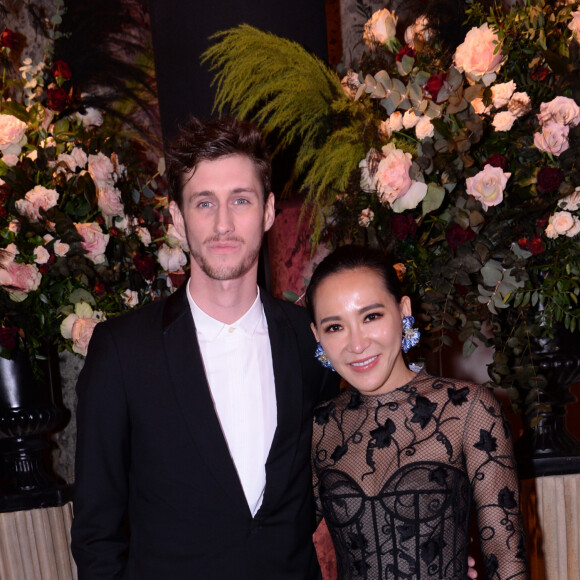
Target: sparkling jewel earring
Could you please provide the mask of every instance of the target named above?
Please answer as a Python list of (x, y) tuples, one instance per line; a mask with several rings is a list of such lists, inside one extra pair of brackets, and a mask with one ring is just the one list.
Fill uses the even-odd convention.
[(405, 316), (402, 321), (403, 330), (402, 333), (402, 342), (401, 346), (402, 350), (406, 353), (413, 347), (419, 343), (420, 335), (420, 331), (416, 328), (412, 328), (415, 321), (413, 316)]
[(333, 366), (323, 348), (319, 342), (317, 342), (317, 347), (315, 351), (315, 356), (324, 367), (335, 371)]

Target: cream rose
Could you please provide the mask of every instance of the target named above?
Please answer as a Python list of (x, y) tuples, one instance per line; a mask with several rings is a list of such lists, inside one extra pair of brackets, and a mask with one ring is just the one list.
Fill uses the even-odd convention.
[(370, 224), (374, 218), (374, 212), (369, 208), (367, 208), (362, 210), (358, 217), (358, 222), (361, 227), (367, 228)]
[(486, 212), (489, 207), (500, 204), (503, 199), (503, 193), (511, 173), (506, 173), (500, 168), (486, 165), (483, 170), (474, 176), (466, 179), (466, 191), (481, 203), (482, 207)]
[(186, 238), (180, 234), (176, 227), (172, 224), (170, 224), (167, 229), (166, 240), (167, 244), (172, 248), (179, 247), (186, 252), (189, 252), (189, 247)]
[(493, 119), (492, 124), (496, 131), (499, 132), (509, 131), (512, 127), (516, 119), (516, 118), (511, 112), (507, 111), (503, 111), (496, 113)]
[(419, 120), (419, 115), (418, 117), (413, 109), (408, 109), (404, 114), (402, 120), (404, 129), (409, 129), (415, 127)]
[(168, 272), (180, 271), (187, 262), (187, 258), (184, 252), (178, 247), (172, 248), (163, 243), (158, 252), (158, 260), (163, 269)]
[(580, 233), (580, 220), (577, 216), (573, 216), (574, 222), (573, 226), (566, 232), (566, 236), (570, 237), (574, 237)]
[(419, 119), (415, 127), (416, 136), (419, 140), (423, 140), (429, 137), (434, 137), (434, 127), (429, 117), (423, 114)]
[[(25, 131), (27, 126), (28, 125), (12, 115), (6, 114), (0, 114), (0, 151), (4, 154), (10, 153), (18, 155), (20, 152), (22, 143), (25, 138)], [(8, 150), (11, 146), (15, 148)]]
[(138, 305), (139, 299), (138, 292), (128, 289), (123, 292), (123, 300), (126, 305), (130, 308)]
[(516, 89), (516, 85), (514, 81), (508, 81), (510, 82), (496, 84), (491, 87), (492, 99), (492, 103), (495, 108), (501, 108), (507, 105), (509, 101)]
[(392, 133), (391, 130), (389, 118), (381, 122), (379, 126), (379, 134), (385, 138), (388, 139), (390, 138)]
[(63, 257), (67, 254), (70, 249), (70, 248), (69, 244), (65, 243), (60, 240), (56, 240), (53, 247), (55, 255), (58, 257)]
[(479, 115), (486, 115), (490, 113), (491, 109), (491, 105), (485, 106), (482, 97), (477, 97), (470, 102), (470, 103), (473, 108), (475, 113)]
[(112, 186), (114, 183), (113, 172), (114, 174), (114, 166), (110, 159), (102, 153), (100, 152), (96, 155), (88, 155), (88, 170), (97, 188), (98, 189), (107, 185)]
[(577, 126), (580, 122), (580, 108), (573, 99), (563, 96), (559, 96), (549, 102), (545, 103), (541, 103), (538, 118), (541, 124), (543, 125), (549, 122), (554, 122), (561, 125)]
[(558, 156), (569, 148), (569, 143), (568, 139), (569, 129), (568, 125), (562, 125), (553, 121), (549, 121), (542, 127), (542, 131), (534, 133), (534, 145), (540, 150), (553, 155)]
[(395, 38), (396, 34), (396, 30), (397, 18), (394, 13), (385, 8), (375, 12), (365, 24), (364, 27), (363, 37), (366, 44), (370, 46), (374, 44), (387, 44)]
[(550, 223), (546, 226), (545, 232), (546, 236), (551, 239), (554, 239), (558, 237), (558, 235), (555, 230), (553, 225)]
[(399, 111), (394, 111), (389, 117), (389, 124), (391, 131), (401, 131), (403, 128), (403, 114)]
[(376, 149), (372, 148), (367, 153), (366, 157), (359, 163), (359, 167), (361, 170), (361, 175), (360, 186), (362, 190), (368, 193), (374, 192), (376, 188), (375, 183), (375, 177), (378, 165), (382, 158), (382, 156)]
[(52, 207), (57, 206), (59, 195), (56, 190), (48, 189), (40, 185), (36, 185), (33, 189), (26, 193), (24, 198), (16, 201), (15, 205), (18, 212), (23, 215), (34, 221), (40, 220), (40, 209), (46, 211)]
[(67, 316), (61, 324), (60, 330), (63, 337), (73, 341), (72, 351), (86, 357), (88, 346), (95, 327), (102, 320), (102, 313), (93, 310), (90, 305), (84, 302), (80, 302), (75, 305), (75, 312)]
[(384, 157), (378, 165), (375, 177), (376, 190), (380, 200), (384, 204), (392, 202), (406, 194), (410, 187), (412, 182), (408, 172), (411, 167), (411, 155), (395, 148), (394, 144), (389, 144), (382, 148)]
[(530, 112), (531, 110), (531, 102), (530, 98), (526, 92), (514, 92), (508, 104), (508, 111), (518, 118)]
[(557, 235), (567, 235), (567, 232), (572, 229), (575, 223), (574, 217), (570, 212), (566, 211), (560, 211), (554, 213), (550, 219), (550, 223), (554, 230)]
[(115, 216), (124, 216), (124, 205), (121, 199), (121, 192), (116, 188), (108, 184), (97, 189), (97, 203), (104, 216), (112, 217)]
[(489, 28), (488, 24), (484, 23), (479, 28), (473, 27), (467, 34), (463, 43), (457, 47), (454, 57), (454, 61), (455, 65), (459, 71), (465, 73), (467, 80), (473, 83), (480, 81), (487, 86), (496, 79), (496, 74), (500, 69), (503, 63), (503, 55), (501, 50), (496, 50), (498, 46), (499, 40), (495, 32)]
[(579, 44), (580, 42), (580, 10), (571, 13), (572, 19), (568, 25), (568, 27), (572, 32), (574, 37)]
[(400, 213), (406, 210), (415, 208), (425, 197), (427, 193), (428, 187), (426, 184), (419, 181), (412, 181), (411, 186), (405, 194), (392, 202), (391, 205), (392, 210), (396, 213)]
[(409, 45), (411, 48), (415, 48), (415, 39), (418, 38), (419, 40), (427, 42), (431, 37), (428, 18), (424, 15), (417, 18), (414, 23), (406, 28), (404, 35), (405, 43)]
[(46, 248), (42, 246), (38, 246), (34, 249), (35, 263), (40, 264), (46, 264), (50, 258), (50, 254)]
[(81, 245), (86, 252), (86, 257), (97, 265), (105, 261), (105, 257), (104, 253), (109, 240), (109, 235), (103, 233), (101, 227), (95, 222), (91, 222), (89, 223), (75, 223), (75, 227), (83, 239)]

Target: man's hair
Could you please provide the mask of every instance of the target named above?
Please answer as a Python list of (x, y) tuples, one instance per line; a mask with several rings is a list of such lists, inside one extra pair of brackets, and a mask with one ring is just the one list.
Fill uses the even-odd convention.
[(175, 201), (181, 209), (183, 201), (183, 189), (187, 179), (191, 176), (200, 162), (214, 160), (233, 155), (242, 155), (247, 157), (253, 162), (263, 187), (264, 203), (271, 188), (271, 161), (259, 129), (251, 123), (230, 117), (218, 120), (202, 121), (192, 116), (179, 129), (178, 133), (166, 150), (166, 176), (169, 188), (169, 199)]

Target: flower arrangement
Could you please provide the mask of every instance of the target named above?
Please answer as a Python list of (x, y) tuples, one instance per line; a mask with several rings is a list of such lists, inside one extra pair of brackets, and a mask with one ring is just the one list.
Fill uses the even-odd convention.
[(72, 106), (74, 71), (62, 60), (51, 62), (50, 41), (40, 63), (28, 58), (19, 66), (20, 78), (10, 72), (19, 33), (5, 28), (0, 39), (0, 64), (3, 68), (0, 89), (0, 355), (10, 359), (15, 348), (26, 349), (35, 363), (45, 357), (46, 347), (52, 345), (84, 356), (94, 327), (100, 321), (169, 293), (174, 286), (171, 278), (181, 273), (186, 260), (182, 248), (186, 245), (173, 231), (163, 197), (157, 194), (159, 175), (141, 167), (147, 165), (117, 117), (108, 117), (95, 109)]
[(397, 257), (406, 269), (404, 282), (419, 299), (425, 330), (438, 350), (458, 336), (467, 357), (480, 342), (496, 348), (489, 374), (494, 384), (507, 387), (516, 405), (538, 402), (544, 380), (533, 360), (534, 340), (548, 339), (558, 325), (573, 333), (579, 329), (580, 263), (580, 12), (569, 1), (523, 0), (508, 9), (467, 2), (464, 21), (466, 33), (455, 47), (444, 44), (437, 34), (437, 26), (424, 14), (404, 30), (404, 39), (397, 39), (397, 15), (385, 8), (374, 13), (363, 29), (367, 49), (356, 69), (337, 74), (297, 45), (245, 26), (220, 33), (205, 56), (216, 73), (218, 110), (226, 106), (257, 121), (268, 135), (278, 136), (281, 148), (297, 142), (296, 177), (314, 211), (314, 244), (323, 241), (336, 245), (355, 241), (382, 247)]

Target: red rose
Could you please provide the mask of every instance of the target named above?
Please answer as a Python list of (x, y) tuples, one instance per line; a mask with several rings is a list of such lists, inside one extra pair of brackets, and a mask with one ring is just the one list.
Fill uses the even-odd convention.
[(406, 215), (400, 214), (394, 216), (391, 221), (391, 229), (396, 237), (400, 240), (405, 240), (406, 238), (414, 236), (417, 230), (417, 224), (412, 215)]
[(7, 208), (2, 205), (1, 207), (0, 205), (0, 218), (4, 218), (8, 215), (8, 211)]
[(527, 249), (534, 255), (538, 255), (544, 251), (545, 247), (540, 236), (536, 236), (531, 239), (528, 245)]
[(498, 153), (494, 153), (486, 159), (482, 166), (490, 165), (493, 167), (498, 167), (505, 171), (506, 171), (508, 167), (508, 163), (506, 158), (502, 155)]
[(94, 285), (94, 289), (95, 293), (99, 296), (101, 296), (105, 293), (106, 289), (105, 284), (102, 282), (97, 280)]
[(407, 44), (406, 44), (402, 46), (402, 47), (398, 52), (396, 56), (396, 61), (398, 62), (402, 61), (403, 57), (407, 55), (413, 58), (415, 57), (416, 53), (416, 52), (412, 47)]
[(549, 71), (546, 67), (540, 66), (539, 65), (531, 74), (531, 78), (535, 81), (542, 81), (546, 79), (549, 73)]
[(63, 111), (66, 107), (68, 102), (68, 94), (66, 90), (60, 87), (56, 87), (54, 88), (49, 88), (47, 91), (47, 107), (57, 112)]
[(18, 335), (18, 329), (14, 327), (0, 327), (0, 347), (4, 348), (8, 350), (12, 350), (16, 347)]
[(539, 171), (537, 175), (537, 190), (541, 193), (548, 193), (557, 190), (563, 180), (564, 176), (563, 172), (559, 168), (544, 166)]
[(4, 47), (12, 49), (16, 48), (18, 41), (18, 35), (13, 31), (7, 28), (6, 27), (0, 36), (0, 47)]
[(525, 250), (528, 246), (528, 241), (525, 237), (518, 240), (518, 244), (520, 248)]
[(423, 90), (438, 104), (437, 96), (444, 82), (448, 79), (448, 74), (439, 73), (431, 76), (426, 82), (423, 86)]
[(150, 280), (154, 278), (156, 266), (156, 262), (154, 258), (150, 256), (140, 254), (136, 254), (133, 259), (133, 262), (137, 270), (146, 280)]
[(464, 229), (458, 224), (454, 223), (447, 231), (445, 235), (448, 245), (454, 252), (458, 246), (463, 244), (469, 241), (473, 241), (476, 236), (475, 232), (470, 228)]
[(119, 231), (117, 228), (113, 227), (109, 229), (109, 233), (111, 237), (118, 237), (119, 235)]
[(538, 228), (545, 229), (548, 224), (549, 220), (549, 218), (540, 218), (536, 220), (536, 225)]
[(69, 65), (65, 61), (61, 60), (56, 60), (51, 69), (53, 74), (56, 79), (60, 78), (66, 81), (70, 80), (72, 76), (72, 71)]

